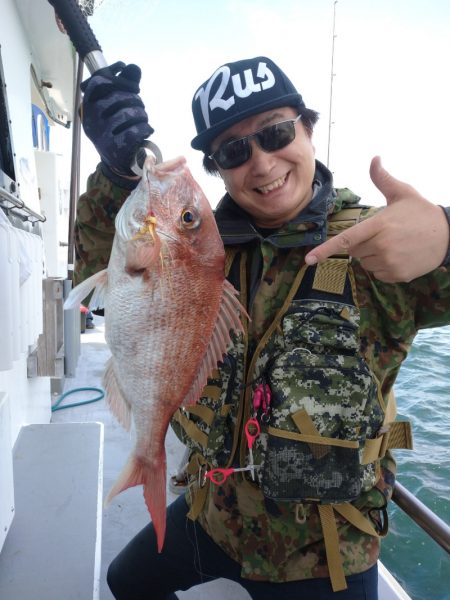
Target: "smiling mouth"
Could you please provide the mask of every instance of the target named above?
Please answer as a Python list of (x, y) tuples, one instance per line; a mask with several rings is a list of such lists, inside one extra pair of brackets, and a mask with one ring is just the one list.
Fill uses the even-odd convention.
[(287, 174), (283, 176), (266, 185), (259, 187), (255, 188), (258, 192), (264, 195), (269, 193), (270, 192), (283, 186), (287, 178)]

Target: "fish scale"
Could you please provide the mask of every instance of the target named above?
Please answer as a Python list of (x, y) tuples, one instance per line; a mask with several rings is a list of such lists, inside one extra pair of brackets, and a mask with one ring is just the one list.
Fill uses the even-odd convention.
[(112, 354), (106, 368), (103, 380), (110, 408), (122, 425), (128, 428), (134, 422), (136, 434), (135, 447), (107, 498), (107, 502), (123, 490), (136, 485), (143, 485), (144, 497), (156, 531), (158, 550), (162, 550), (165, 534), (166, 510), (166, 462), (164, 442), (170, 420), (179, 406), (189, 406), (197, 401), (209, 375), (223, 357), (231, 340), (229, 331), (242, 332), (240, 316), (246, 314), (236, 297), (237, 293), (224, 277), (225, 252), (209, 203), (187, 168), (185, 159), (181, 157), (156, 165), (147, 158), (141, 181), (125, 202), (116, 218), (116, 232), (108, 268), (83, 282), (72, 291), (65, 307), (75, 307), (96, 287), (91, 308), (105, 307), (105, 337)]

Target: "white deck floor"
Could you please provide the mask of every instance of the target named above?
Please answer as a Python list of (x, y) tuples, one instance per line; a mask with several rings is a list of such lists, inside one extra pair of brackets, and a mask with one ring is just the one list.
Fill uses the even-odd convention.
[[(149, 516), (142, 495), (142, 491), (140, 487), (128, 490), (117, 496), (103, 512), (102, 537), (102, 553), (99, 600), (114, 600), (106, 582), (106, 573), (109, 564), (114, 557), (139, 530), (149, 522)], [(120, 472), (132, 448), (132, 442), (129, 434), (118, 425), (103, 399), (95, 403), (53, 412), (53, 422), (76, 422), (95, 421), (103, 423), (105, 428), (104, 469), (104, 491), (106, 495)], [(66, 379), (64, 391), (84, 387), (102, 387), (101, 380), (105, 364), (110, 354), (104, 339), (104, 318), (94, 316), (95, 329), (87, 330), (81, 336), (81, 353), (75, 378)], [(176, 594), (183, 600), (247, 600), (251, 597), (241, 586), (229, 580), (219, 580)], [(182, 458), (184, 448), (169, 428), (166, 443), (166, 450), (169, 473), (175, 473)], [(400, 588), (394, 591), (393, 585), (384, 578), (391, 576), (382, 569), (379, 588), (380, 600), (409, 600)], [(66, 399), (67, 404), (95, 397), (89, 392), (81, 392)], [(166, 502), (171, 503), (175, 498), (168, 490)]]

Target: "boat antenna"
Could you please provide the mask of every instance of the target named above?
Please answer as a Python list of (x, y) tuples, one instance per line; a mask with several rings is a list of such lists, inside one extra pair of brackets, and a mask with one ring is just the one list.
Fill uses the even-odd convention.
[(330, 146), (331, 142), (331, 127), (333, 123), (332, 120), (332, 112), (333, 90), (333, 84), (335, 75), (334, 70), (335, 39), (337, 37), (335, 32), (336, 30), (336, 6), (339, 0), (335, 0), (333, 8), (333, 24), (332, 43), (331, 62), (330, 85), (329, 117), (328, 128), (328, 134), (327, 157), (327, 163), (326, 165), (329, 169)]

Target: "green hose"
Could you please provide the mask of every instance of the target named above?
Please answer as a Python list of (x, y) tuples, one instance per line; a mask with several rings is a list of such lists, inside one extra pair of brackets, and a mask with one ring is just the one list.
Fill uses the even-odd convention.
[[(64, 393), (60, 396), (56, 403), (52, 406), (51, 411), (54, 412), (58, 410), (75, 407), (99, 401), (105, 396), (105, 392), (101, 388), (91, 387), (83, 387), (81, 388), (75, 388)], [(62, 401), (68, 396), (74, 393), (82, 392), (83, 391), (90, 391), (99, 392), (99, 396), (92, 399), (69, 404), (64, 405), (60, 406)]]

